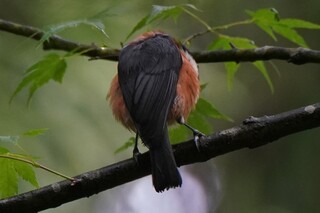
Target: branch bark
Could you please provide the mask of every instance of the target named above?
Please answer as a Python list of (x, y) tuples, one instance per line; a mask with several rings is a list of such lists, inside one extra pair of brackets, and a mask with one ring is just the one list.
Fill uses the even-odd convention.
[[(234, 62), (251, 62), (259, 60), (269, 60), (273, 59), (284, 60), (290, 63), (296, 64), (298, 65), (308, 63), (320, 63), (320, 51), (303, 48), (291, 48), (268, 46), (252, 49), (237, 49), (237, 48), (230, 50), (202, 51), (195, 51), (191, 53), (198, 63), (227, 62), (233, 61)], [(72, 51), (79, 52), (91, 58), (103, 59), (117, 61), (120, 50), (112, 48), (99, 47), (93, 44), (89, 45), (79, 43), (67, 40), (53, 34), (48, 40), (43, 43), (43, 50), (60, 50), (69, 52)], [(37, 40), (40, 40), (45, 33), (43, 30), (34, 27), (23, 25), (0, 19), (0, 30)]]
[[(199, 152), (192, 140), (181, 143), (173, 146), (175, 158), (179, 166), (206, 161), (214, 157), (244, 148), (255, 148), (273, 142), (282, 137), (312, 128), (320, 127), (320, 103), (308, 106), (275, 115), (259, 117), (250, 117), (243, 122), (243, 124), (235, 127), (218, 132), (200, 139)], [(68, 202), (95, 194), (100, 192), (134, 180), (150, 174), (150, 165), (149, 152), (139, 155), (139, 164), (136, 164), (134, 159), (128, 159), (103, 168), (85, 173), (75, 177), (77, 181), (73, 183), (68, 180), (61, 181), (41, 188), (6, 199), (0, 200), (0, 212), (4, 212), (8, 213), (19, 212), (23, 209), (25, 213), (34, 212), (56, 207)]]

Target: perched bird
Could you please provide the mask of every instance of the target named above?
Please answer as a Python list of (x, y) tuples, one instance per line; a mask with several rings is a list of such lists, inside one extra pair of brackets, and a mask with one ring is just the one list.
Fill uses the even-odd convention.
[(182, 180), (175, 161), (169, 139), (167, 126), (176, 122), (185, 125), (194, 132), (195, 135), (201, 135), (201, 133), (189, 126), (185, 121), (198, 100), (200, 89), (197, 64), (185, 47), (177, 42), (171, 36), (159, 31), (145, 32), (123, 48), (120, 53), (118, 65), (118, 74), (113, 78), (109, 92), (107, 96), (115, 118), (123, 124), (128, 129), (136, 132), (136, 142), (134, 150), (134, 155), (139, 153), (137, 146), (138, 137), (140, 137), (143, 143), (150, 150), (151, 168), (153, 184), (157, 192), (161, 192), (167, 189), (181, 186)]

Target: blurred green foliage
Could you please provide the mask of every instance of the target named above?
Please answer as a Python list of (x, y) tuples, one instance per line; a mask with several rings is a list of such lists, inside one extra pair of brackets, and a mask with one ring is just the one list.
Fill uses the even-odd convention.
[[(21, 80), (23, 72), (48, 54), (37, 47), (37, 42), (0, 31), (0, 135), (15, 135), (26, 130), (46, 127), (50, 130), (42, 136), (25, 140), (23, 146), (32, 155), (40, 156), (42, 162), (71, 176), (118, 161), (131, 156), (131, 150), (114, 155), (114, 151), (126, 140), (133, 135), (115, 121), (105, 99), (112, 77), (116, 71), (116, 63), (105, 61), (89, 61), (84, 57), (72, 57), (69, 61), (63, 84), (48, 84), (38, 91), (29, 108), (25, 105), (28, 95), (24, 93), (18, 94), (9, 106), (10, 97)], [(287, 137), (276, 143), (256, 149), (239, 151), (222, 156), (208, 162), (218, 166), (222, 182), (222, 200), (217, 212), (316, 212), (320, 210), (317, 197), (319, 189), (320, 170), (318, 167), (320, 147), (318, 141), (320, 137), (319, 128)], [(240, 65), (242, 71), (232, 78), (233, 90), (228, 90), (227, 82), (228, 78), (223, 64), (200, 64), (200, 75), (208, 84), (202, 95), (234, 120), (234, 124), (217, 120), (208, 120), (218, 131), (237, 124), (250, 115), (256, 116), (273, 114), (320, 101), (319, 85), (320, 73), (318, 64), (309, 64), (301, 66), (292, 65), (282, 61), (275, 61), (280, 77), (269, 63), (264, 63), (273, 82), (274, 94), (270, 93), (268, 84), (255, 69), (245, 63)], [(88, 1), (36, 0), (26, 3), (22, 0), (2, 0), (0, 4), (0, 18), (38, 27), (52, 26), (74, 20), (79, 20), (96, 15), (108, 8), (115, 15), (104, 18), (103, 23), (109, 38), (85, 25), (63, 31), (59, 34), (68, 39), (88, 44), (92, 43), (120, 48), (121, 44), (136, 24), (149, 13), (153, 5), (167, 5), (180, 4), (180, 1)], [(211, 26), (217, 26), (248, 18), (244, 10), (256, 11), (261, 8), (276, 8), (283, 17), (290, 17), (320, 23), (318, 12), (320, 4), (317, 0), (305, 1), (242, 1), (222, 0), (210, 1), (187, 1), (203, 11), (198, 15)], [(296, 47), (297, 45), (280, 37), (275, 41), (272, 33), (281, 34), (281, 30), (264, 34), (259, 28), (249, 25), (227, 29), (227, 34), (233, 37), (243, 37), (255, 41), (256, 46), (271, 45)], [(155, 26), (178, 38), (185, 38), (192, 34), (203, 30), (203, 26), (184, 13), (175, 23), (169, 20)], [(92, 212), (94, 197), (44, 212)], [(308, 41), (308, 46), (313, 49), (320, 49), (318, 39), (320, 35), (319, 31), (307, 31), (302, 29), (299, 33)], [(213, 39), (212, 34), (192, 40), (190, 50), (204, 50)], [(44, 172), (38, 172), (39, 186), (51, 183), (61, 179)], [(21, 183), (24, 192), (31, 189), (29, 185)], [(231, 66), (227, 69), (235, 73), (235, 68)], [(145, 30), (152, 29), (148, 25)], [(293, 24), (287, 20), (287, 25)], [(295, 26), (300, 24), (295, 20)]]

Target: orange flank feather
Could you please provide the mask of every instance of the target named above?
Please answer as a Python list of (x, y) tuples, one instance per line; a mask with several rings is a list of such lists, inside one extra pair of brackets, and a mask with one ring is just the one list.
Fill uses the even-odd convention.
[(191, 60), (190, 62), (186, 54), (182, 51), (180, 51), (182, 56), (183, 63), (180, 71), (179, 78), (177, 85), (176, 96), (171, 112), (168, 119), (170, 125), (182, 116), (186, 121), (192, 109), (194, 108), (199, 96), (200, 90), (200, 85), (197, 68), (193, 66)]
[(123, 126), (132, 131), (136, 131), (134, 124), (128, 111), (125, 105), (125, 104), (118, 80), (118, 75), (116, 74), (113, 79), (111, 85), (110, 89), (107, 95), (107, 99), (109, 99), (109, 103), (116, 119), (116, 120), (121, 122)]

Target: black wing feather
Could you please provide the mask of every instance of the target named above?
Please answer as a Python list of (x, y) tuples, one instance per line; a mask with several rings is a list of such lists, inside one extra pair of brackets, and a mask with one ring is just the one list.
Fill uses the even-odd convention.
[(145, 40), (130, 44), (123, 49), (120, 54), (118, 66), (119, 83), (124, 97), (125, 103), (135, 124), (139, 135), (145, 143), (162, 134), (166, 125), (167, 117), (176, 95), (176, 87), (180, 69), (182, 65), (182, 60), (179, 50), (172, 39), (165, 35), (157, 35)]

